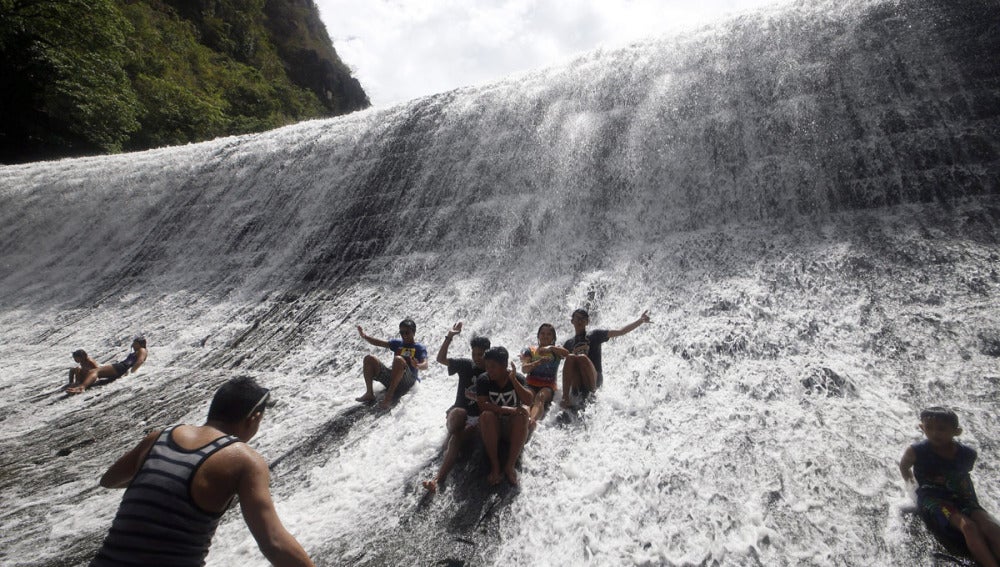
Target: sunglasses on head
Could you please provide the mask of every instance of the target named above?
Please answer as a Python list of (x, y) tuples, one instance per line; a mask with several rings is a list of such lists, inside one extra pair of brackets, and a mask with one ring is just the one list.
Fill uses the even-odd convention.
[(270, 394), (270, 390), (266, 388), (264, 394), (262, 397), (251, 409), (245, 417), (244, 419), (248, 419), (255, 413), (259, 411), (262, 412), (267, 405), (269, 400)]

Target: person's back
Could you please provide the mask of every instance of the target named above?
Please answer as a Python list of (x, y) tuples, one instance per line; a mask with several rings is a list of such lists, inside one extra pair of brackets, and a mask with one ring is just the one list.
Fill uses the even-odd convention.
[(97, 567), (138, 563), (176, 566), (203, 565), (216, 528), (235, 491), (232, 466), (239, 465), (240, 457), (234, 454), (222, 454), (223, 450), (241, 442), (236, 436), (222, 434), (213, 428), (182, 425), (165, 429), (157, 438), (139, 470), (129, 485), (105, 542), (92, 564)]
[(234, 497), (238, 495), (244, 520), (265, 556), (275, 565), (308, 566), (312, 564), (302, 547), (283, 527), (275, 512), (269, 489), (270, 476), (267, 462), (245, 442), (256, 434), (269, 399), (269, 391), (245, 376), (228, 381), (218, 390), (210, 408), (208, 421), (202, 426), (180, 425), (151, 433), (134, 448), (116, 461), (101, 478), (100, 485), (107, 488), (127, 488), (109, 533), (91, 565), (96, 567), (143, 564), (174, 567), (203, 565), (217, 525)]

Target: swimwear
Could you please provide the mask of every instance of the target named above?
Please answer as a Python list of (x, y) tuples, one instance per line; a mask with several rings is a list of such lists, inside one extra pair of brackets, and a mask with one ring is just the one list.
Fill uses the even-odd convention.
[(90, 567), (129, 565), (169, 565), (173, 567), (203, 566), (217, 525), (224, 514), (204, 511), (190, 497), (191, 484), (195, 474), (204, 461), (221, 449), (240, 441), (236, 436), (223, 436), (198, 449), (186, 451), (170, 437), (174, 427), (169, 427), (161, 433), (138, 472), (126, 490), (111, 528)]
[(954, 513), (959, 512), (967, 516), (981, 508), (972, 483), (970, 473), (977, 457), (976, 451), (956, 441), (957, 450), (954, 458), (950, 459), (935, 454), (928, 440), (912, 444), (916, 457), (913, 470), (918, 486), (917, 491), (917, 501), (919, 512), (926, 523), (940, 531), (958, 531), (951, 525), (950, 518)]

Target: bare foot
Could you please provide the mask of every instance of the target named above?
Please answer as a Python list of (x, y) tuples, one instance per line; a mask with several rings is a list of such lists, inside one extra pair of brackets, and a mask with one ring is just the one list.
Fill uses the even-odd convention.
[(379, 409), (386, 410), (390, 410), (393, 404), (391, 399), (388, 395), (380, 401), (378, 405)]
[(528, 435), (532, 434), (535, 430), (537, 426), (537, 421), (534, 417), (529, 419), (528, 430)]
[(437, 482), (436, 478), (431, 480), (423, 481), (422, 485), (428, 492), (432, 493), (436, 493), (437, 489)]
[(487, 479), (489, 486), (494, 486), (500, 483), (503, 477), (499, 470), (494, 470), (488, 475)]
[(508, 481), (514, 486), (518, 486), (518, 476), (516, 470), (512, 467), (507, 467), (504, 472), (507, 477)]
[(574, 407), (574, 405), (570, 399), (564, 397), (560, 402), (560, 407), (564, 408), (565, 409), (569, 409)]
[(66, 392), (70, 394), (79, 394), (83, 392), (85, 390), (80, 386), (75, 386), (73, 387), (69, 387), (65, 389)]
[(375, 400), (375, 398), (374, 394), (367, 394), (366, 392), (366, 394), (360, 397), (356, 398), (356, 401), (360, 402), (365, 403), (371, 402)]

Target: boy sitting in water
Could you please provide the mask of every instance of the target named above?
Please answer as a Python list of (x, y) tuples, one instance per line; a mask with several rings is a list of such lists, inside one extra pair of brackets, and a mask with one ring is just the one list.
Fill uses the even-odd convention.
[(997, 567), (1000, 554), (1000, 528), (993, 517), (980, 507), (970, 475), (977, 457), (976, 451), (955, 440), (962, 432), (957, 415), (951, 410), (941, 407), (930, 407), (920, 413), (920, 428), (928, 439), (908, 446), (898, 466), (905, 482), (916, 485), (917, 503), (920, 514), (930, 529), (946, 537), (963, 538), (974, 560), (986, 567)]

